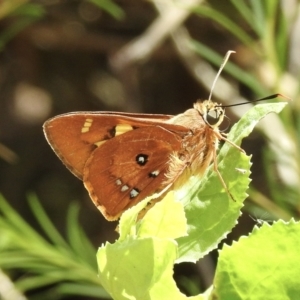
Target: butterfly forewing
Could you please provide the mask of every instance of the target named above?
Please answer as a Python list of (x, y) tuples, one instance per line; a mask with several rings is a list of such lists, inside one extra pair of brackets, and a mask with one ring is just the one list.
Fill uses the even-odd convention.
[(58, 156), (70, 170), (75, 175), (82, 180), (84, 165), (91, 154), (97, 147), (97, 143), (113, 138), (115, 135), (116, 126), (119, 124), (130, 124), (133, 128), (137, 128), (150, 125), (156, 122), (161, 123), (171, 118), (170, 116), (162, 115), (125, 114), (127, 113), (113, 114), (108, 112), (96, 113), (78, 112), (58, 116), (47, 121), (44, 125), (44, 132), (49, 143)]

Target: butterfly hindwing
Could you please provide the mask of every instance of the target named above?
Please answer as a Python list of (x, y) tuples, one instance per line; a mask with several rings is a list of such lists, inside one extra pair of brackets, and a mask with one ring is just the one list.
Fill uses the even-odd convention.
[(84, 176), (83, 181), (91, 197), (95, 204), (105, 216), (108, 219), (112, 220), (116, 219), (121, 215), (123, 211), (134, 205), (146, 197), (162, 189), (166, 180), (165, 174), (168, 169), (168, 163), (170, 158), (170, 154), (181, 149), (181, 137), (159, 126), (149, 126), (130, 131), (115, 137), (94, 150), (87, 162), (84, 169)]

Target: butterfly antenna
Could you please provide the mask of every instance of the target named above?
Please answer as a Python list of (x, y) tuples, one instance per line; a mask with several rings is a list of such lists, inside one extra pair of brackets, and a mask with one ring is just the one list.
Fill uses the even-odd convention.
[(213, 82), (210, 92), (208, 100), (211, 100), (212, 95), (217, 79), (219, 78), (220, 74), (221, 73), (229, 58), (232, 53), (236, 53), (237, 52), (231, 50), (227, 52), (220, 67), (218, 72)]
[(278, 93), (262, 98), (247, 102), (245, 102), (234, 104), (223, 106), (225, 105), (220, 106), (224, 108), (225, 106), (226, 108), (229, 107), (237, 106), (241, 105), (248, 104), (261, 101), (272, 99), (279, 97), (285, 98), (286, 99), (292, 101), (292, 99), (282, 94)]

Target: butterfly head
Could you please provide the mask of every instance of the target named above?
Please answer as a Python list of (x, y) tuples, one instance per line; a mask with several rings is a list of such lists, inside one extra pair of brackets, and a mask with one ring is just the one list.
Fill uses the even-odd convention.
[(212, 128), (216, 128), (220, 126), (220, 125), (223, 121), (225, 115), (225, 111), (220, 104), (215, 103), (210, 100), (206, 100), (202, 102), (200, 101), (194, 104), (194, 107), (199, 113), (202, 117), (205, 123)]

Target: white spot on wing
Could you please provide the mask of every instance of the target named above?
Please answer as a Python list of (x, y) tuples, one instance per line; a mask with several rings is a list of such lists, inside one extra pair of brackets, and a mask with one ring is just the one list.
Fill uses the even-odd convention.
[(135, 189), (132, 189), (130, 192), (130, 198), (134, 198), (139, 195), (139, 190)]
[(149, 173), (149, 177), (153, 177), (154, 178), (158, 176), (160, 172), (159, 170), (154, 170), (156, 171), (153, 171)]
[(124, 192), (128, 190), (130, 188), (126, 185), (123, 185), (121, 189), (121, 192)]

